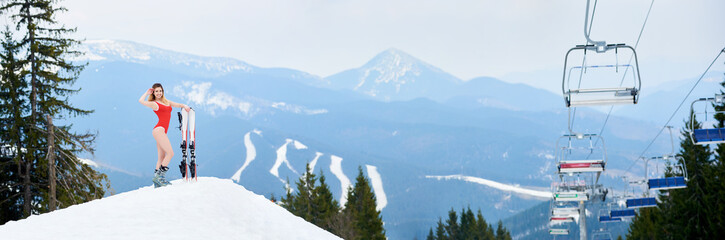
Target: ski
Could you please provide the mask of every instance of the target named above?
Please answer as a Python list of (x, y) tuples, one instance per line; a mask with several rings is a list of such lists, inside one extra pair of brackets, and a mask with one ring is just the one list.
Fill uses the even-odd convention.
[[(182, 158), (181, 162), (179, 166), (182, 177), (183, 178), (188, 181), (190, 179), (196, 179), (195, 147), (195, 113), (193, 109), (190, 109), (188, 112), (182, 109), (178, 114), (179, 122), (180, 124), (179, 129), (181, 130), (182, 138), (181, 146)], [(191, 155), (187, 155), (187, 151)], [(191, 160), (187, 163), (187, 159)]]

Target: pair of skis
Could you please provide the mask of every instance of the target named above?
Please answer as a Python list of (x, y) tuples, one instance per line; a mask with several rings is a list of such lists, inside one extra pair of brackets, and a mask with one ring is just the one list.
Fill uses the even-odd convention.
[[(182, 109), (178, 114), (178, 115), (182, 137), (181, 149), (182, 155), (182, 159), (180, 165), (179, 165), (182, 177), (187, 181), (191, 179), (197, 180), (196, 168), (195, 155), (195, 113), (193, 109), (190, 109), (188, 112)], [(187, 165), (187, 149), (189, 150), (190, 156), (190, 160)]]

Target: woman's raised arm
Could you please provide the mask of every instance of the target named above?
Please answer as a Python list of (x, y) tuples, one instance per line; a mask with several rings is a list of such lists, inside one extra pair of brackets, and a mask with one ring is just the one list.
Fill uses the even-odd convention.
[(157, 110), (158, 107), (159, 106), (154, 103), (146, 100), (148, 95), (153, 93), (153, 88), (150, 88), (140, 97), (139, 102), (140, 103), (154, 110)]

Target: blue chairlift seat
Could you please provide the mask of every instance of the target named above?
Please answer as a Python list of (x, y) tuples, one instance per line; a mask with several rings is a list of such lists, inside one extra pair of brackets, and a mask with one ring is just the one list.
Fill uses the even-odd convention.
[(628, 199), (626, 200), (626, 204), (627, 208), (638, 208), (649, 207), (653, 207), (657, 205), (657, 202), (655, 197), (649, 197), (645, 198), (640, 198)]
[(712, 143), (721, 142), (725, 141), (725, 128), (713, 128), (711, 129), (695, 129), (693, 135), (695, 143), (701, 143), (699, 144), (708, 143)]
[(649, 189), (653, 189), (664, 190), (671, 189), (686, 188), (687, 186), (686, 182), (684, 177), (680, 176), (681, 177), (669, 177), (663, 178), (649, 179), (648, 182)]
[(599, 219), (599, 221), (603, 223), (610, 222), (621, 222), (622, 220), (622, 219), (618, 217), (604, 216), (600, 216)]
[(619, 218), (626, 217), (634, 217), (635, 215), (635, 210), (633, 209), (626, 209), (622, 210), (612, 210), (610, 213), (610, 217), (615, 218), (615, 217)]

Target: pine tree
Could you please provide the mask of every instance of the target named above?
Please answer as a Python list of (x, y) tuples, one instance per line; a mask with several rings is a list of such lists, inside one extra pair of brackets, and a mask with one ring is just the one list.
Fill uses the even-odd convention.
[[(715, 212), (711, 216), (711, 230), (715, 236), (725, 236), (725, 144), (717, 144), (715, 151), (715, 162), (713, 165), (713, 174), (711, 183), (708, 187), (712, 193), (715, 208)], [(725, 103), (715, 104), (713, 106), (715, 110), (721, 112), (715, 114), (714, 117), (717, 122), (716, 128), (725, 129)], [(725, 88), (725, 79), (719, 84)], [(725, 97), (725, 93), (722, 88), (719, 93)]]
[[(292, 189), (290, 189), (288, 185), (286, 186), (285, 187), (285, 196), (281, 197), (280, 202), (280, 206), (281, 206), (286, 209), (291, 213), (296, 213), (296, 211), (294, 207), (295, 197), (292, 193)], [(289, 182), (289, 178), (287, 178), (287, 182)]]
[(479, 209), (477, 213), (477, 217), (476, 226), (478, 239), (485, 240), (493, 240), (496, 238), (495, 237), (492, 230), (489, 225), (486, 221), (482, 214), (481, 210)]
[(293, 214), (302, 218), (309, 222), (338, 236), (348, 239), (354, 236), (352, 228), (352, 217), (345, 215), (340, 212), (340, 208), (338, 204), (325, 181), (324, 173), (320, 170), (319, 187), (316, 183), (318, 179), (312, 172), (308, 163), (306, 167), (306, 172), (298, 180), (295, 184), (297, 188), (296, 194), (293, 194), (291, 189), (286, 188), (286, 196), (281, 198), (281, 206)]
[(0, 225), (11, 220), (16, 220), (22, 218), (22, 207), (17, 203), (22, 202), (20, 187), (22, 183), (20, 166), (22, 154), (18, 154), (18, 149), (23, 149), (24, 136), (25, 126), (23, 117), (23, 113), (28, 111), (26, 101), (28, 96), (27, 87), (27, 83), (19, 76), (23, 65), (23, 61), (16, 59), (17, 53), (17, 47), (15, 42), (12, 38), (12, 32), (8, 28), (3, 32), (4, 38), (2, 44), (2, 54), (0, 55), (2, 68), (0, 74), (0, 187), (0, 218)]
[(498, 222), (498, 227), (495, 233), (492, 226), (486, 222), (482, 214), (480, 208), (475, 216), (469, 207), (466, 209), (462, 209), (460, 215), (460, 224), (459, 221), (458, 213), (451, 209), (448, 214), (448, 218), (445, 223), (444, 223), (440, 217), (435, 230), (435, 234), (431, 228), (428, 239), (445, 240), (490, 240), (503, 239), (508, 240), (512, 239), (510, 233), (503, 225), (501, 221)]
[(340, 208), (338, 203), (335, 199), (326, 182), (326, 179), (322, 170), (320, 170), (319, 177), (320, 185), (314, 188), (313, 193), (314, 193), (313, 204), (316, 208), (316, 216), (317, 216), (315, 224), (320, 227), (324, 229), (334, 233), (331, 223), (336, 215), (340, 213)]
[(681, 149), (679, 155), (683, 160), (686, 167), (689, 179), (687, 184), (687, 188), (668, 191), (669, 194), (664, 201), (666, 208), (662, 208), (662, 215), (665, 233), (669, 234), (667, 238), (684, 239), (713, 239), (712, 232), (708, 231), (710, 229), (709, 224), (708, 217), (716, 208), (707, 195), (710, 194), (708, 186), (712, 180), (712, 161), (711, 157), (712, 153), (708, 145), (698, 145), (694, 144), (688, 132), (693, 130), (688, 128), (694, 125), (697, 129), (700, 125), (697, 119), (691, 118), (686, 123), (686, 128), (681, 132), (685, 136), (680, 145)]
[(504, 228), (501, 220), (499, 220), (496, 232), (496, 239), (499, 240), (510, 240), (512, 239), (509, 232)]
[(371, 189), (369, 181), (363, 174), (362, 168), (358, 167), (359, 172), (354, 186), (351, 191), (348, 191), (348, 200), (345, 206), (344, 214), (350, 214), (353, 219), (353, 226), (355, 230), (356, 239), (374, 240), (379, 239), (386, 239), (381, 216), (379, 211), (376, 208), (376, 199), (374, 194)]
[(476, 220), (474, 215), (469, 206), (466, 210), (462, 209), (461, 214), (461, 222), (460, 227), (461, 233), (461, 237), (460, 239), (468, 240), (469, 239), (473, 239), (475, 234)]
[(436, 229), (436, 239), (439, 240), (447, 240), (451, 239), (446, 235), (446, 227), (443, 223), (441, 218), (439, 218)]
[(458, 223), (458, 217), (456, 212), (452, 209), (451, 209), (448, 214), (448, 218), (446, 221), (446, 231), (451, 240), (456, 240), (460, 239), (460, 227)]
[(426, 240), (434, 240), (436, 239), (432, 228), (429, 229), (429, 234), (427, 235)]
[[(16, 158), (19, 171), (18, 175), (22, 180), (18, 187), (22, 193), (22, 199), (16, 204), (21, 204), (24, 217), (34, 214), (46, 212), (57, 207), (65, 207), (103, 197), (109, 186), (107, 177), (79, 161), (77, 155), (83, 152), (93, 152), (92, 144), (95, 135), (71, 133), (71, 125), (57, 126), (50, 125), (46, 120), (48, 116), (65, 120), (69, 117), (89, 115), (92, 111), (75, 108), (68, 102), (67, 97), (81, 90), (70, 89), (85, 65), (77, 65), (65, 59), (81, 54), (71, 49), (80, 42), (63, 36), (75, 32), (75, 30), (57, 26), (56, 13), (67, 11), (64, 7), (53, 6), (58, 1), (48, 0), (7, 0), (0, 7), (0, 14), (8, 14), (14, 22), (18, 34), (23, 36), (17, 45), (18, 52), (25, 54), (18, 57), (27, 65), (18, 76), (25, 81), (29, 94), (26, 105), (30, 110), (23, 113), (24, 130), (22, 134), (23, 156)], [(47, 139), (52, 131), (56, 140), (53, 145), (49, 145)], [(48, 188), (57, 181), (60, 188), (54, 193)], [(49, 206), (51, 199), (57, 199), (56, 206)], [(58, 156), (51, 159), (47, 156)]]
[(666, 234), (662, 230), (663, 223), (660, 217), (661, 213), (660, 208), (642, 208), (637, 213), (629, 227), (629, 231), (627, 235), (627, 239), (649, 239), (653, 240), (658, 239), (664, 239)]
[(297, 183), (297, 196), (295, 197), (294, 208), (297, 211), (293, 213), (309, 222), (315, 222), (316, 216), (314, 212), (315, 206), (313, 206), (313, 202), (314, 194), (313, 190), (315, 187), (316, 181), (316, 177), (310, 170), (308, 163), (306, 166), (306, 171), (304, 175), (300, 177), (299, 181)]

